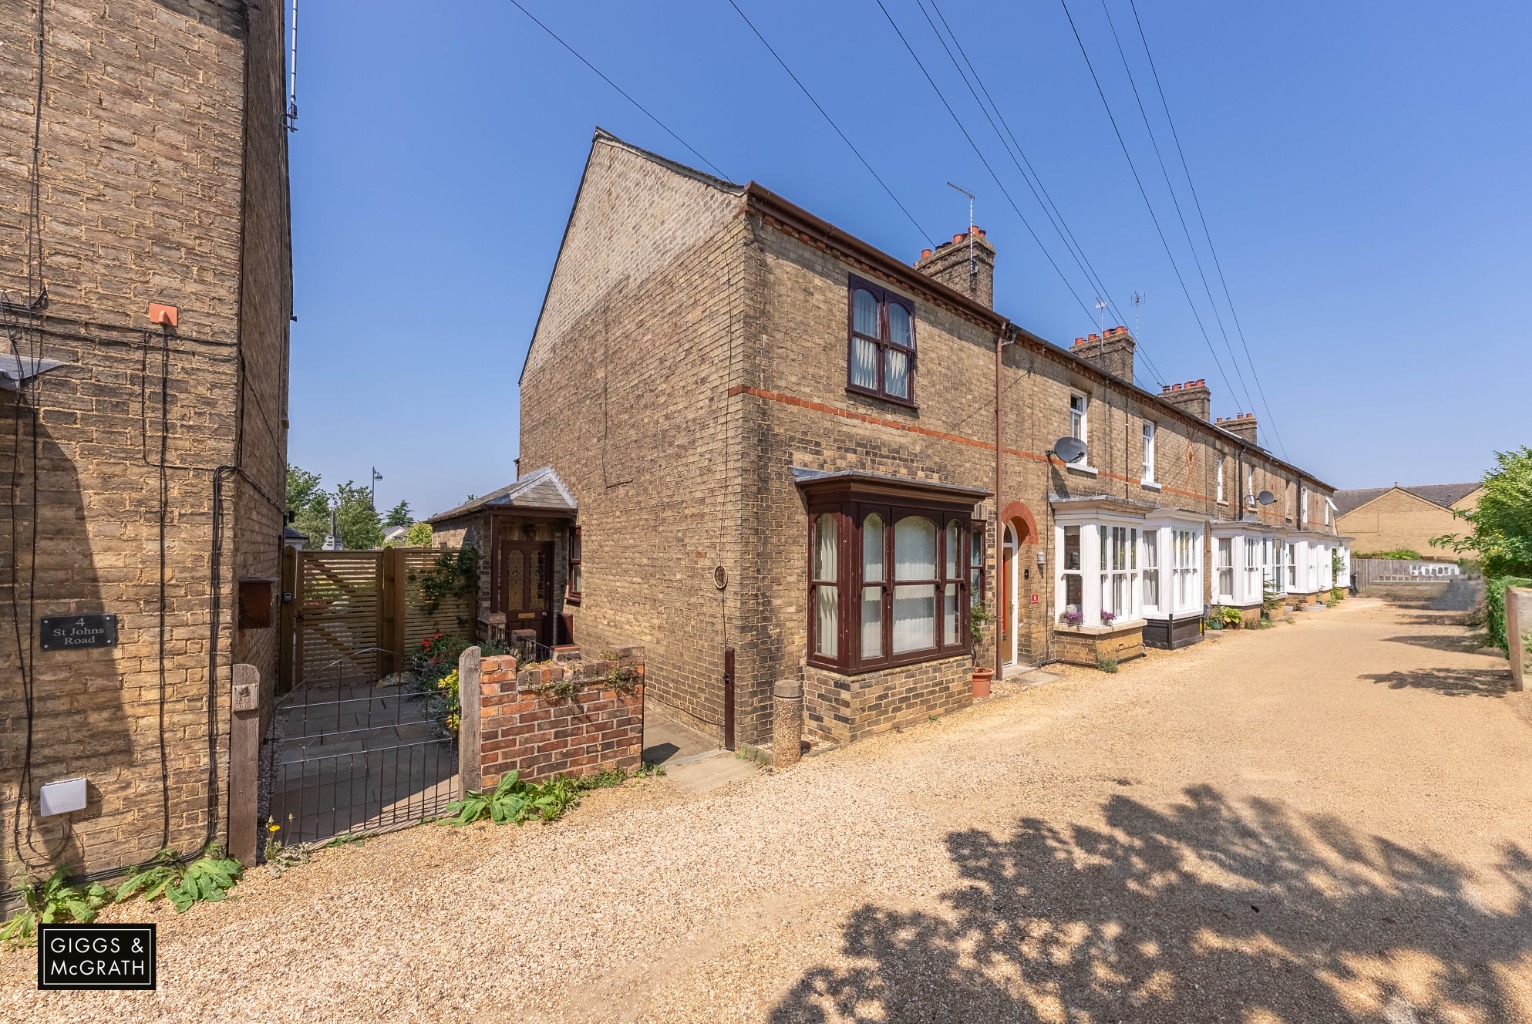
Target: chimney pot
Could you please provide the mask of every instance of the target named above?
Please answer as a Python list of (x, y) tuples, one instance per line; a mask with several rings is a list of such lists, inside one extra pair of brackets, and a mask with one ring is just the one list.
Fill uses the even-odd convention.
[(929, 248), (922, 248), (920, 256), (921, 260), (929, 259), (932, 254), (932, 250)]
[(1096, 341), (1100, 340), (1099, 334), (1092, 333), (1088, 335), (1088, 341)]
[(965, 240), (966, 236), (966, 233), (958, 233), (953, 235), (952, 242), (955, 244), (959, 243)]
[(1086, 339), (1083, 337), (1077, 336), (1074, 340), (1074, 345), (1079, 346), (1084, 344)]
[(978, 237), (982, 239), (987, 237), (985, 230), (976, 226), (974, 230)]

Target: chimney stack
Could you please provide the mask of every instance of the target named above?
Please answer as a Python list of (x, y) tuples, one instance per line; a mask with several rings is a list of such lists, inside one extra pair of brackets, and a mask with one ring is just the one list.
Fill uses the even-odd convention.
[(943, 242), (934, 250), (924, 249), (914, 267), (920, 272), (991, 309), (993, 308), (993, 290), (995, 249), (987, 240), (983, 229), (974, 226), (971, 248), (968, 232), (955, 234), (950, 242)]
[(1244, 413), (1235, 417), (1225, 418), (1219, 417), (1215, 424), (1240, 438), (1250, 445), (1258, 447), (1257, 436), (1257, 419), (1253, 413)]
[(1126, 327), (1121, 325), (1105, 329), (1104, 335), (1091, 334), (1085, 338), (1075, 338), (1071, 353), (1091, 363), (1102, 370), (1131, 384), (1133, 380), (1134, 358), (1136, 343)]
[(1159, 398), (1206, 423), (1211, 420), (1211, 394), (1204, 378), (1191, 381), (1164, 386)]

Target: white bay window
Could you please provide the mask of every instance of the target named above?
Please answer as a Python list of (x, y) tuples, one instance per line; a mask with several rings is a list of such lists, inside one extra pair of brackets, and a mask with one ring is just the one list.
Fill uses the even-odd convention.
[[(1114, 626), (1144, 618), (1145, 533), (1141, 516), (1124, 515), (1121, 505), (1100, 499), (1089, 499), (1055, 508), (1055, 622), (1066, 627), (1091, 627)], [(1155, 551), (1152, 589), (1161, 586), (1160, 567), (1164, 561), (1160, 552)]]

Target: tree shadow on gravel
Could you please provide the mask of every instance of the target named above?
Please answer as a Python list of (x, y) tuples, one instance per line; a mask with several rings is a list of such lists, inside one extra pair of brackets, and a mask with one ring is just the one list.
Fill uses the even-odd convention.
[(1453, 653), (1487, 653), (1500, 654), (1499, 650), (1488, 647), (1488, 637), (1481, 633), (1457, 633), (1453, 634), (1434, 634), (1404, 635), (1388, 637), (1386, 641)]
[(1429, 669), (1368, 674), (1362, 675), (1362, 679), (1387, 686), (1391, 689), (1416, 689), (1431, 690), (1446, 696), (1470, 696), (1505, 697), (1512, 682), (1509, 669), (1433, 668)]
[[(1499, 857), (1497, 902), (1482, 904), (1469, 893), (1470, 871), (1430, 850), (1411, 850), (1327, 816), (1303, 816), (1268, 800), (1235, 804), (1205, 785), (1186, 790), (1184, 801), (1162, 811), (1122, 796), (1107, 800), (1105, 830), (1025, 819), (1004, 839), (979, 830), (952, 833), (946, 844), (964, 882), (943, 895), (940, 912), (906, 912), (864, 905), (844, 923), (844, 951), (852, 966), (818, 966), (806, 972), (771, 1013), (772, 1024), (841, 1021), (892, 1024), (923, 1022), (1232, 1022), (1262, 1024), (1352, 1021), (1422, 1024), (1439, 1021), (1508, 1022), (1528, 1011), (1504, 985), (1532, 962), (1532, 862), (1521, 848), (1506, 844)], [(1401, 963), (1416, 969), (1408, 980), (1394, 973)]]

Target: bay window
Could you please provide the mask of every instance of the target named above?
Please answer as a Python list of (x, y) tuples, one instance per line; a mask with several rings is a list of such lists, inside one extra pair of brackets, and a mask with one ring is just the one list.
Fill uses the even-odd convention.
[(1161, 611), (1160, 541), (1160, 531), (1156, 529), (1145, 529), (1144, 534), (1143, 605), (1146, 614)]
[[(1142, 619), (1146, 602), (1159, 602), (1162, 585), (1161, 567), (1165, 562), (1158, 548), (1163, 531), (1144, 531), (1141, 515), (1130, 517), (1129, 509), (1108, 499), (1094, 498), (1055, 503), (1055, 620), (1061, 626), (1090, 628), (1117, 625)], [(1152, 555), (1143, 550), (1145, 542), (1157, 547)]]
[(1244, 539), (1244, 588), (1240, 603), (1248, 604), (1262, 595), (1263, 581), (1263, 571), (1262, 560), (1263, 538), (1247, 535)]
[(973, 587), (982, 582), (983, 536), (974, 544), (972, 498), (926, 500), (923, 495), (870, 494), (843, 479), (802, 487), (809, 492), (809, 662), (825, 667), (853, 673), (961, 654), (969, 650), (969, 619)]

